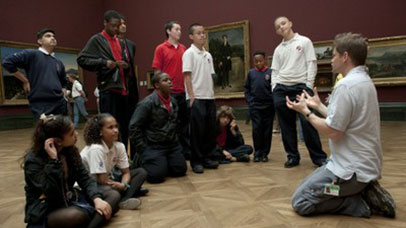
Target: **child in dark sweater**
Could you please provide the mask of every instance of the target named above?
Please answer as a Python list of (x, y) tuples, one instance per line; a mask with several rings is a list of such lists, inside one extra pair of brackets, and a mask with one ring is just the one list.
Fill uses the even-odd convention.
[(274, 113), (275, 113), (274, 108), (271, 81), (271, 69), (265, 65), (265, 52), (255, 52), (253, 56), (254, 58), (254, 63), (255, 67), (248, 72), (245, 87), (245, 97), (248, 103), (250, 115), (252, 122), (252, 136), (255, 150), (254, 155), (254, 162), (267, 162), (269, 153), (271, 148)]
[(216, 147), (215, 158), (221, 162), (219, 163), (229, 163), (233, 161), (245, 162), (249, 162), (250, 158), (249, 157), (253, 150), (252, 146), (244, 144), (244, 140), (242, 135), (236, 123), (235, 118), (233, 114), (232, 108), (228, 106), (222, 106), (217, 110), (216, 121)]

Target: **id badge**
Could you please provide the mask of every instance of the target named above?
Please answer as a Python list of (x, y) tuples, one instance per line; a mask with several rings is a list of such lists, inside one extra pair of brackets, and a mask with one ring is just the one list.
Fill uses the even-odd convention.
[(329, 195), (335, 196), (339, 196), (340, 187), (339, 185), (331, 184), (325, 184), (324, 189), (324, 194)]

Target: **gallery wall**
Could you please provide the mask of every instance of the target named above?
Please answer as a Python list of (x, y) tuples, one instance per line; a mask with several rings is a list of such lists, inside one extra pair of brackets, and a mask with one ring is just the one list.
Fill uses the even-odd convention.
[[(249, 20), (250, 40), (250, 51), (263, 50), (269, 55), (273, 55), (273, 51), (282, 39), (276, 35), (274, 31), (273, 21), (278, 16), (285, 15), (293, 21), (293, 27), (294, 31), (309, 37), (314, 41), (332, 40), (337, 33), (346, 32), (358, 32), (370, 38), (402, 35), (406, 35), (406, 29), (405, 25), (406, 17), (404, 10), (406, 3), (402, 0), (381, 1), (377, 0), (360, 0), (356, 1), (346, 0), (308, 0), (304, 1), (290, 0), (281, 1), (271, 0), (257, 0), (253, 1), (241, 0), (229, 0), (183, 1), (179, 0), (165, 1), (156, 0), (142, 1), (120, 0), (105, 0), (106, 9), (115, 9), (121, 12), (127, 17), (128, 37), (137, 44), (137, 51), (136, 56), (140, 79), (145, 80), (146, 71), (150, 70), (155, 46), (165, 39), (163, 24), (170, 20), (178, 20), (182, 26), (182, 42), (188, 47), (190, 43), (187, 33), (187, 25), (196, 22), (209, 26), (245, 20)], [(405, 85), (395, 87), (379, 87), (378, 91), (380, 102), (406, 102)], [(219, 100), (217, 104), (245, 105), (245, 101), (241, 99)], [(145, 87), (140, 87), (142, 97), (149, 93)]]
[[(244, 20), (249, 20), (250, 38), (250, 49), (252, 54), (255, 50), (263, 50), (270, 55), (281, 40), (274, 32), (273, 20), (278, 16), (285, 15), (293, 21), (293, 29), (315, 41), (332, 40), (337, 33), (350, 31), (359, 32), (370, 38), (401, 35), (406, 35), (406, 16), (404, 12), (405, 2), (401, 0), (382, 1), (378, 0), (360, 0), (356, 1), (346, 0), (311, 0), (303, 1), (287, 0), (283, 1), (267, 0), (246, 1), (248, 0), (224, 0), (188, 1), (174, 0), (170, 1), (152, 0), (145, 1), (121, 0), (55, 1), (47, 0), (30, 1), (18, 0), (9, 1), (1, 0), (0, 19), (2, 26), (0, 34), (0, 40), (6, 40), (35, 43), (35, 34), (39, 27), (49, 26), (54, 28), (57, 33), (58, 45), (81, 49), (92, 34), (102, 30), (102, 16), (105, 10), (114, 8), (126, 16), (128, 32), (127, 37), (137, 44), (136, 59), (140, 81), (146, 80), (146, 72), (151, 69), (154, 47), (165, 39), (163, 26), (169, 20), (177, 20), (181, 23), (183, 35), (181, 42), (187, 46), (191, 45), (186, 30), (188, 25), (194, 22), (198, 22), (208, 26)], [(405, 85), (395, 87), (378, 87), (378, 91), (380, 102), (406, 102)], [(1, 106), (0, 115), (29, 113), (27, 106)], [(96, 85), (94, 73), (85, 72), (85, 81), (88, 91), (92, 91)], [(242, 99), (219, 100), (217, 104), (227, 104), (235, 106), (243, 106), (246, 102)], [(87, 105), (89, 109), (95, 110), (95, 102), (92, 95)], [(145, 86), (140, 86), (141, 98), (150, 93)]]

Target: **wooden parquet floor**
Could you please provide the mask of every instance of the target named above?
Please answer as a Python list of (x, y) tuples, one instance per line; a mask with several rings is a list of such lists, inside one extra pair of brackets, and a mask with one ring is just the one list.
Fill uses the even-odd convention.
[[(206, 170), (203, 175), (194, 174), (189, 167), (187, 176), (180, 178), (169, 178), (163, 184), (145, 184), (150, 190), (149, 196), (142, 197), (142, 205), (140, 209), (135, 211), (120, 211), (106, 227), (137, 228), (248, 228), (326, 227), (331, 228), (394, 227), (406, 227), (406, 122), (382, 122), (382, 141), (384, 153), (383, 178), (380, 183), (393, 195), (397, 204), (397, 219), (390, 219), (374, 216), (370, 219), (357, 218), (335, 215), (324, 215), (308, 217), (300, 217), (292, 210), (290, 200), (295, 188), (301, 180), (315, 169), (310, 160), (304, 144), (300, 143), (299, 148), (302, 157), (300, 166), (289, 169), (282, 168), (286, 158), (284, 152), (280, 135), (274, 134), (269, 163), (235, 163), (221, 166), (216, 170)], [(23, 172), (19, 167), (18, 160), (29, 145), (32, 129), (17, 130), (0, 132), (0, 226), (5, 228), (24, 227), (23, 219), (25, 202)], [(247, 143), (252, 145), (251, 132), (251, 126), (238, 122)], [(329, 152), (326, 138), (322, 138), (323, 148)], [(79, 149), (84, 146), (81, 135), (78, 143)], [(83, 131), (79, 130), (79, 136)]]

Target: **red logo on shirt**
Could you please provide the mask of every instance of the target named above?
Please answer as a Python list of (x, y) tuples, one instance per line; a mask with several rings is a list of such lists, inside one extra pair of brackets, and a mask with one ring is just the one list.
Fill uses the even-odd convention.
[(296, 51), (297, 49), (300, 53), (302, 50), (301, 46), (297, 46), (296, 49)]

